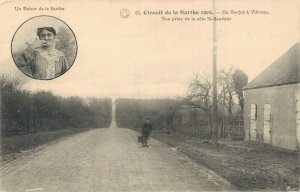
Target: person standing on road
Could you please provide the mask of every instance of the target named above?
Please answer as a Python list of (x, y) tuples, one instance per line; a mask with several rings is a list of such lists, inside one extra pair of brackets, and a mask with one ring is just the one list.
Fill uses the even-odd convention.
[(149, 145), (147, 145), (150, 134), (152, 130), (152, 126), (150, 122), (150, 118), (148, 117), (147, 116), (145, 123), (144, 122), (142, 130), (143, 140), (143, 147), (149, 147)]

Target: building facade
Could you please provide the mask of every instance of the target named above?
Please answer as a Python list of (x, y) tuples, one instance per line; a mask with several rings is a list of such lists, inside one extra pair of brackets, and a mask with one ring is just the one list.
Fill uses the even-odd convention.
[(299, 149), (300, 133), (300, 72), (299, 49), (299, 44), (296, 44), (248, 84), (244, 88), (245, 107), (244, 112), (245, 138), (249, 141), (256, 141), (261, 142), (285, 149), (294, 150)]

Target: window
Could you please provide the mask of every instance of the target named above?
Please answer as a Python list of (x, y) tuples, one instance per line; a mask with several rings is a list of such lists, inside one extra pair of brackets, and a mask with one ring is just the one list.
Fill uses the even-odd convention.
[(251, 104), (251, 120), (257, 120), (257, 105), (255, 104)]

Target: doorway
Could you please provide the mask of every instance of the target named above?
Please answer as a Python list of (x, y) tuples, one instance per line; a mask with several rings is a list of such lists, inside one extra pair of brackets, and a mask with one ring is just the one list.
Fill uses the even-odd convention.
[(271, 115), (271, 105), (269, 104), (265, 104), (263, 110), (264, 114), (263, 131), (263, 139), (264, 143), (272, 144), (271, 143), (271, 122), (272, 124)]

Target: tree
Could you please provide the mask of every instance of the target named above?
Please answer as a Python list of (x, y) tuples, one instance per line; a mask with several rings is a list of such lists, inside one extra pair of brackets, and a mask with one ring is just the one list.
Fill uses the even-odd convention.
[(211, 80), (207, 75), (203, 76), (196, 75), (194, 79), (191, 82), (188, 89), (188, 93), (186, 97), (182, 97), (181, 100), (182, 105), (186, 108), (198, 108), (205, 112), (208, 115), (210, 113), (212, 105), (212, 84)]
[(244, 110), (244, 102), (243, 89), (242, 89), (248, 82), (248, 76), (242, 71), (238, 69), (236, 69), (232, 76), (233, 80), (233, 84), (235, 93), (237, 94), (239, 103), (240, 106), (242, 111)]
[(64, 98), (54, 95), (52, 92), (43, 90), (33, 93), (29, 91), (22, 89), (24, 82), (20, 79), (14, 77), (10, 77), (6, 75), (0, 75), (0, 86), (1, 90), (0, 94), (1, 110), (1, 132), (3, 136), (11, 136), (21, 134), (25, 134), (48, 130), (54, 130), (70, 128), (83, 128), (104, 127), (108, 127), (111, 121), (111, 99), (105, 99), (91, 98), (91, 102), (88, 103), (83, 99), (79, 97)]
[[(22, 87), (24, 82), (23, 82), (19, 79), (10, 77), (10, 76), (4, 74), (0, 76), (1, 98), (1, 130), (3, 134), (9, 135), (9, 133), (15, 133), (19, 131), (23, 132), (23, 131), (27, 126), (24, 119), (27, 118), (26, 114), (26, 99), (29, 95), (27, 94), (21, 90)], [(24, 126), (25, 123), (25, 128)]]
[(230, 116), (232, 115), (232, 107), (234, 103), (234, 96), (235, 94), (233, 80), (233, 72), (234, 70), (232, 66), (229, 70), (223, 70), (219, 72), (219, 74), (218, 83), (220, 88), (220, 92), (219, 96), (220, 98), (220, 102), (227, 110)]

